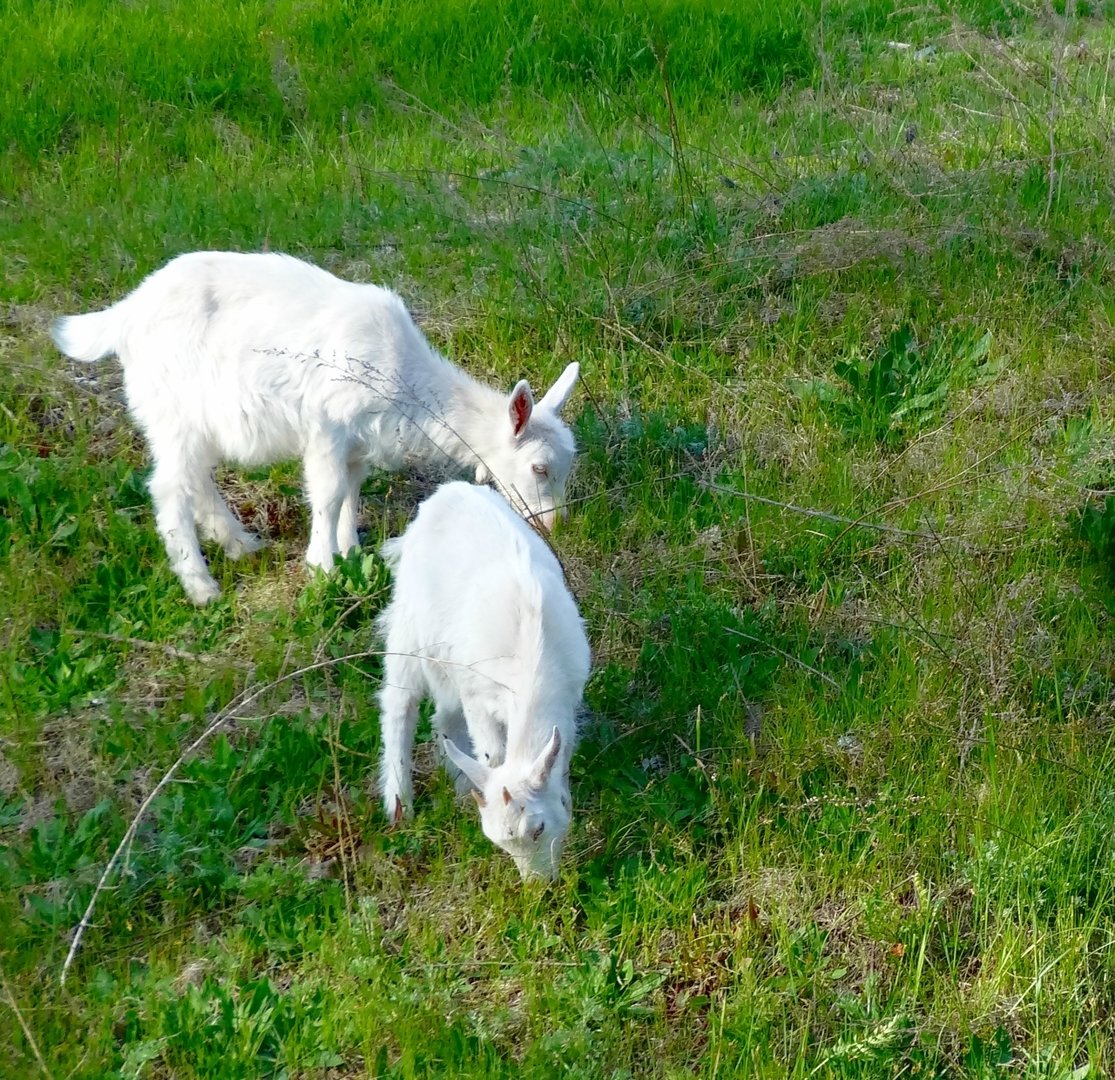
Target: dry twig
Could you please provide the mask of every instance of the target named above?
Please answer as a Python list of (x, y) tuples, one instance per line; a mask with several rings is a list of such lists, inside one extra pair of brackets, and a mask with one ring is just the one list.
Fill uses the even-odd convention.
[(38, 1045), (11, 990), (5, 975), (0, 971), (0, 988), (6, 1003), (12, 1011), (37, 1062), (42, 1072), (48, 1079), (52, 1077), (52, 1073), (46, 1064)]
[(214, 734), (237, 713), (280, 685), (313, 671), (356, 659), (379, 655), (375, 652), (365, 651), (322, 661), (300, 668), (263, 685), (250, 693), (241, 693), (212, 720), (201, 734), (184, 750), (142, 802), (100, 877), (84, 914), (74, 932), (69, 951), (62, 967), (60, 978), (61, 985), (65, 985), (66, 977), (89, 925), (98, 899), (126, 849), (130, 846), (140, 822), (155, 799), (170, 782), (184, 763)]

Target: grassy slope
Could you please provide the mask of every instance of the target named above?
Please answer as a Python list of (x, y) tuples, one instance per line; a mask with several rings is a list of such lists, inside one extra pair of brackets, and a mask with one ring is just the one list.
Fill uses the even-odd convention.
[[(945, 15), (883, 3), (766, 5), (592, 5), (590, 18), (542, 1), (497, 18), (481, 5), (245, 4), (194, 3), (9, 3), (0, 26), (0, 231), (4, 392), (0, 402), (0, 613), (0, 1061), (7, 1076), (505, 1075), (1085, 1075), (1114, 1069), (1113, 1002), (1112, 566), (1115, 468), (1111, 365), (1109, 28), (1094, 10), (1067, 22), (1016, 5), (964, 3)], [(143, 488), (144, 452), (122, 412), (112, 364), (73, 373), (44, 334), (51, 315), (105, 303), (181, 249), (270, 245), (400, 289), (447, 352), (495, 380), (552, 378), (570, 358), (585, 365), (575, 514), (558, 543), (589, 624), (597, 660), (575, 777), (576, 833), (561, 883), (525, 891), (432, 773), (414, 825), (388, 833), (366, 791), (377, 746), (374, 656), (285, 679), (243, 710), (154, 806), (63, 990), (56, 984), (68, 937), (140, 798), (219, 709), (313, 661), (363, 651), (388, 582), (375, 557), (351, 559), (331, 580), (306, 582), (296, 467), (225, 478), (240, 511), (275, 542), (249, 566), (213, 560), (226, 595), (203, 613), (187, 607), (165, 565)], [(403, 525), (420, 490), (393, 477), (368, 482), (368, 549)], [(669, 112), (657, 61), (668, 43)]]

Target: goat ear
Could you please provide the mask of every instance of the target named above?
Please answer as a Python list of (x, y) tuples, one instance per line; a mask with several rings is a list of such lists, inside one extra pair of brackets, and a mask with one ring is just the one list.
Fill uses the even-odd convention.
[(481, 793), (486, 785), (490, 771), (488, 767), (461, 751), (450, 738), (444, 738), (444, 745), (446, 753), (449, 758), (473, 784)]
[(564, 371), (537, 404), (539, 409), (546, 409), (556, 413), (560, 412), (573, 391), (579, 375), (579, 363), (573, 362), (568, 365)]
[(511, 803), (512, 799), (511, 795), (507, 787), (503, 787), (502, 794), (504, 805), (508, 805)]
[(532, 766), (529, 775), (528, 785), (535, 790), (541, 790), (547, 783), (557, 760), (561, 747), (561, 737), (558, 729), (555, 725), (551, 738)]
[(511, 421), (513, 435), (518, 438), (524, 431), (530, 419), (534, 406), (534, 401), (531, 389), (526, 380), (520, 380), (513, 389), (509, 401), (509, 413)]

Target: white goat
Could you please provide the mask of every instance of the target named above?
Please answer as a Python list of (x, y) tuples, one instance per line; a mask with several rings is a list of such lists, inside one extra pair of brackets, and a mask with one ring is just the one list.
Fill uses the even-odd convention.
[(129, 411), (146, 436), (155, 465), (149, 483), (160, 531), (176, 574), (194, 603), (204, 604), (220, 592), (202, 557), (195, 525), (234, 559), (261, 546), (231, 513), (213, 482), (212, 469), (223, 460), (253, 467), (301, 455), (313, 519), (306, 563), (329, 570), (335, 554), (356, 547), (360, 487), (371, 466), (390, 469), (439, 460), (474, 472), (478, 483), (492, 480), (520, 511), (550, 528), (561, 505), (574, 451), (573, 435), (557, 416), (577, 381), (578, 364), (572, 363), (536, 405), (527, 381), (518, 382), (509, 398), (469, 377), (430, 347), (396, 294), (378, 286), (345, 282), (319, 268), (286, 255), (197, 252), (174, 258), (118, 303), (102, 311), (57, 319), (51, 333), (59, 349), (75, 360), (91, 362), (115, 353), (122, 363)]
[(522, 876), (554, 877), (570, 821), (569, 764), (576, 740), (575, 715), (589, 671), (590, 655), (583, 624), (559, 563), (545, 542), (491, 490), (456, 481), (442, 486), (420, 506), (416, 518), (401, 537), (387, 541), (382, 550), (395, 575), (394, 597), (377, 622), (385, 643), (385, 668), (379, 696), (383, 742), (381, 786), (385, 812), (393, 820), (412, 811), (412, 748), (420, 700), (428, 695), (435, 703), (433, 726), (440, 735), (460, 792), (473, 785), (485, 836), (512, 856)]

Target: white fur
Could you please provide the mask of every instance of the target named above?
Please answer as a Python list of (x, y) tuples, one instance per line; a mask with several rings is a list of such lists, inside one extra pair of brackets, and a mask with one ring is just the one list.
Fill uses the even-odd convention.
[(123, 365), (128, 408), (147, 439), (155, 463), (150, 483), (159, 528), (175, 571), (192, 600), (201, 605), (219, 593), (200, 552), (195, 525), (235, 558), (261, 545), (231, 513), (213, 482), (212, 469), (225, 460), (252, 467), (300, 455), (313, 518), (306, 563), (329, 570), (335, 554), (356, 547), (359, 490), (370, 466), (397, 470), (418, 462), (443, 461), (495, 483), (520, 511), (550, 528), (561, 504), (574, 450), (573, 436), (557, 415), (577, 381), (578, 365), (572, 363), (537, 405), (525, 380), (508, 397), (470, 378), (430, 347), (396, 294), (378, 286), (345, 282), (314, 266), (285, 255), (199, 252), (176, 257), (121, 301), (104, 311), (57, 319), (51, 333), (60, 350), (78, 361), (94, 361), (115, 353)]
[(584, 627), (557, 560), (545, 542), (491, 490), (459, 482), (444, 485), (420, 506), (416, 518), (400, 538), (386, 542), (383, 551), (395, 574), (393, 599), (378, 620), (386, 651), (383, 684), (379, 695), (383, 744), (381, 787), (386, 814), (391, 818), (412, 812), (412, 748), (420, 700), (428, 695), (435, 703), (433, 723), (462, 791), (474, 786), (485, 835), (514, 858), (522, 876), (554, 877), (571, 818), (568, 767), (576, 741), (575, 714), (589, 671), (590, 655)]

